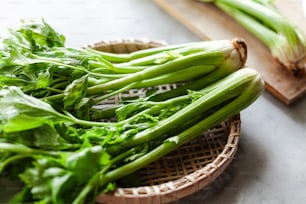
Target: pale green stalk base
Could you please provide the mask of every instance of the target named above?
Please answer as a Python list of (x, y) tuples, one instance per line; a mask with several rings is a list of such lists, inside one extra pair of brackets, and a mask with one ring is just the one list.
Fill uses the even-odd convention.
[(288, 21), (288, 19), (280, 13), (272, 3), (272, 1), (260, 0), (198, 0), (204, 2), (212, 2), (218, 7), (226, 13), (231, 16), (239, 23), (253, 34), (269, 48), (273, 57), (286, 67), (294, 76), (303, 77), (306, 71), (306, 35), (300, 31), (299, 28), (292, 23)]

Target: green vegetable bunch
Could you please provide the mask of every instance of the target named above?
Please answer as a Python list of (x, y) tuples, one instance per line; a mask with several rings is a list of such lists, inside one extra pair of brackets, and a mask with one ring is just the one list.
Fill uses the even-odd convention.
[[(24, 184), (22, 190), (12, 199), (11, 203), (24, 203), (28, 202), (45, 203), (72, 203), (79, 204), (94, 200), (99, 193), (114, 190), (117, 183), (134, 172), (165, 155), (249, 106), (253, 102), (260, 96), (264, 88), (264, 83), (258, 72), (250, 68), (242, 68), (246, 58), (246, 46), (242, 40), (200, 42), (150, 49), (127, 54), (113, 54), (87, 49), (72, 49), (64, 46), (64, 37), (53, 30), (45, 21), (41, 23), (25, 24), (22, 28), (16, 31), (11, 30), (11, 37), (4, 40), (1, 51), (0, 81), (0, 174), (8, 174), (14, 178), (20, 178)], [(124, 99), (118, 103), (104, 107), (106, 99), (131, 89), (141, 89), (148, 93), (140, 98)], [(155, 86), (170, 83), (181, 83), (178, 88), (163, 92), (152, 92)]]
[[(21, 87), (22, 92), (49, 102), (57, 111), (67, 110), (77, 117), (89, 120), (89, 112), (92, 106), (117, 94), (133, 88), (145, 88), (165, 84), (187, 82), (191, 80), (198, 80), (198, 86), (190, 89), (201, 88), (204, 84), (208, 84), (242, 67), (246, 59), (246, 50), (245, 43), (240, 39), (191, 43), (139, 51), (129, 54), (111, 54), (100, 52), (90, 49), (77, 49), (64, 47), (64, 37), (43, 21), (26, 23), (18, 30), (11, 30), (9, 37), (3, 40), (3, 47), (0, 51), (0, 85), (12, 85)], [(177, 94), (186, 94), (186, 88), (182, 88)]]
[(202, 2), (211, 2), (233, 18), (245, 28), (253, 34), (269, 48), (273, 56), (291, 72), (294, 76), (301, 77), (305, 75), (306, 65), (306, 35), (301, 31), (287, 19), (281, 13), (274, 5), (272, 0), (198, 0)]

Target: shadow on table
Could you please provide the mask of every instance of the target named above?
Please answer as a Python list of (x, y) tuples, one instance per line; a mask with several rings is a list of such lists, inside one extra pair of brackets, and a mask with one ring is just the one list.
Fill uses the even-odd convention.
[(271, 103), (268, 105), (274, 106), (271, 108), (278, 109), (278, 111), (284, 112), (287, 115), (298, 124), (304, 125), (306, 121), (306, 95), (300, 98), (292, 104), (290, 105), (286, 105), (280, 101), (278, 100), (269, 93), (265, 92), (263, 96)]

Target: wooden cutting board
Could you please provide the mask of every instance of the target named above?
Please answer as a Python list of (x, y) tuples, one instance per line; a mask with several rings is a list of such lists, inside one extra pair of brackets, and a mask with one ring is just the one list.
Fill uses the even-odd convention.
[[(248, 57), (246, 66), (253, 68), (260, 72), (266, 83), (266, 89), (281, 101), (288, 105), (290, 105), (306, 95), (306, 77), (300, 78), (293, 77), (289, 72), (272, 58), (269, 49), (250, 33), (237, 23), (230, 17), (224, 13), (212, 4), (199, 2), (194, 0), (154, 0), (156, 4), (178, 20), (202, 39), (205, 40), (231, 39), (236, 37), (240, 37), (246, 40), (248, 47)], [(301, 5), (301, 1), (297, 0), (278, 0), (274, 2), (279, 9), (291, 22), (295, 24), (306, 34), (306, 19), (304, 16)]]

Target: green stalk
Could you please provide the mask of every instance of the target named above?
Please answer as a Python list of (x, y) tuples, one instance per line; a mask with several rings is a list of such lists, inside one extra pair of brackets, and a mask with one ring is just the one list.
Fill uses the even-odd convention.
[[(160, 102), (156, 102), (146, 101), (143, 103), (150, 105), (151, 105), (151, 107), (124, 120), (119, 122), (96, 122), (92, 121), (82, 120), (76, 118), (68, 112), (64, 111), (67, 116), (59, 114), (60, 117), (65, 117), (66, 119), (67, 120), (76, 124), (87, 126), (104, 126), (108, 127), (113, 126), (122, 126), (126, 124), (130, 123), (138, 117), (139, 117), (139, 115), (155, 113), (156, 112), (167, 106), (175, 106), (176, 104), (180, 104), (185, 103), (191, 100), (191, 96), (187, 95), (183, 96), (169, 99), (165, 101)], [(119, 105), (110, 111), (114, 114), (116, 109), (117, 109), (123, 106)]]
[(171, 73), (163, 75), (153, 78), (145, 80), (143, 80), (140, 84), (139, 82), (140, 87), (137, 87), (137, 85), (134, 86), (134, 88), (140, 88), (151, 87), (159, 85), (161, 81), (167, 81), (168, 85), (169, 84), (180, 82), (183, 82), (197, 78), (204, 75), (208, 74), (213, 70), (215, 69), (215, 66), (211, 65), (197, 65), (191, 67)]
[(62, 90), (50, 87), (45, 87), (45, 89), (51, 92), (58, 93), (62, 93), (65, 91)]
[(68, 85), (68, 82), (66, 81), (61, 81), (63, 82), (58, 82), (58, 83), (53, 85), (52, 88), (55, 89), (60, 89), (64, 90), (67, 85)]
[(109, 68), (103, 68), (103, 66), (104, 64), (98, 61), (90, 60), (89, 62), (90, 66), (93, 66), (99, 68), (99, 69), (93, 69), (95, 70), (93, 71), (99, 72), (99, 70), (100, 68), (102, 70), (111, 71), (113, 73), (124, 74), (133, 73), (137, 72), (146, 68), (146, 66), (130, 66), (122, 64), (113, 64), (111, 69)]
[(234, 71), (234, 68), (233, 71), (225, 69), (223, 69), (224, 67), (223, 65), (216, 70), (195, 80), (178, 87), (176, 89), (172, 89), (168, 91), (160, 93), (155, 94), (149, 97), (150, 100), (155, 101), (162, 101), (171, 98), (183, 95), (188, 93), (188, 90), (194, 90), (196, 91), (201, 89), (228, 75)]
[(230, 41), (226, 40), (216, 40), (214, 41), (204, 41), (196, 43), (191, 43), (187, 46), (180, 47), (176, 49), (166, 50), (162, 52), (157, 53), (153, 53), (150, 55), (139, 58), (133, 59), (125, 63), (122, 63), (118, 65), (133, 66), (137, 66), (156, 65), (161, 64), (175, 59), (180, 57), (189, 55), (194, 54), (205, 51), (222, 49), (230, 43)]
[(273, 57), (277, 59), (282, 64), (296, 77), (301, 77), (305, 75), (306, 63), (306, 35), (301, 31), (280, 13), (272, 3), (271, 1), (255, 0), (198, 0), (204, 2), (212, 2), (223, 11), (234, 18), (239, 23), (253, 34), (269, 48)]
[[(218, 68), (223, 70), (217, 71), (216, 78), (207, 77), (206, 80), (201, 80), (200, 86), (207, 81), (215, 81), (217, 77), (220, 78), (242, 67), (245, 63), (247, 54), (246, 51), (246, 46), (244, 41), (240, 39), (234, 39), (232, 42), (226, 41), (203, 42), (193, 46), (192, 48), (181, 48), (180, 54), (187, 55), (161, 65), (156, 65), (134, 74), (121, 79), (112, 81), (102, 85), (89, 88), (88, 92), (89, 94), (94, 93), (96, 88), (100, 91), (110, 89), (119, 85), (119, 87), (134, 81), (141, 80), (134, 88), (153, 86), (167, 83), (171, 83), (193, 79), (195, 76), (199, 77), (208, 74)], [(181, 69), (177, 69), (181, 66), (183, 66), (187, 63), (189, 67)], [(190, 69), (197, 69), (197, 74), (194, 70), (190, 71)], [(200, 53), (199, 50), (203, 50)], [(189, 54), (194, 52), (194, 54)]]
[(88, 48), (86, 48), (86, 50), (92, 53), (100, 55), (102, 57), (108, 61), (114, 63), (125, 62), (130, 60), (130, 58), (129, 54), (121, 53), (123, 54), (116, 54), (108, 52), (101, 51), (96, 49)]
[[(116, 80), (111, 81), (107, 83), (95, 86), (88, 88), (88, 95), (95, 94), (108, 90), (112, 90), (120, 88), (136, 81), (140, 81), (151, 78), (159, 76), (165, 74), (181, 70), (187, 68), (191, 66), (198, 65), (204, 63), (212, 64), (217, 62), (218, 64), (222, 63), (222, 59), (225, 54), (221, 51), (209, 52), (198, 53), (188, 56), (177, 59), (165, 64), (157, 65), (148, 68), (144, 70), (127, 76)], [(164, 84), (165, 82), (161, 82)]]
[(55, 59), (56, 58), (52, 59), (48, 57), (44, 57), (36, 55), (33, 55), (36, 64), (37, 63), (46, 63), (61, 66), (72, 69), (72, 70), (76, 70), (84, 72), (92, 76), (101, 77), (108, 77), (113, 78), (118, 76), (110, 74), (105, 74), (92, 72), (84, 67), (71, 65), (67, 64), (64, 63), (59, 60)]
[(122, 64), (114, 64), (114, 70), (116, 73), (120, 73), (127, 74), (134, 73), (145, 69), (146, 68), (148, 67), (146, 66), (129, 66)]
[(120, 178), (132, 173), (144, 167), (150, 163), (158, 159), (176, 149), (182, 145), (198, 136), (203, 132), (219, 124), (223, 121), (237, 114), (244, 109), (254, 102), (261, 94), (264, 89), (264, 85), (263, 81), (260, 76), (255, 70), (247, 69), (242, 69), (238, 75), (243, 78), (248, 78), (247, 82), (243, 84), (245, 89), (238, 88), (238, 96), (215, 112), (205, 118), (188, 129), (177, 135), (172, 138), (171, 137), (166, 140), (159, 146), (154, 149), (150, 152), (143, 156), (131, 162), (120, 167), (110, 171), (105, 174), (100, 176), (100, 180), (99, 185), (104, 186), (108, 183), (119, 179)]
[(214, 70), (206, 75), (199, 75), (198, 79), (196, 79), (175, 89), (165, 92), (156, 94), (150, 97), (150, 100), (157, 101), (161, 101), (166, 99), (183, 95), (187, 94), (189, 90), (199, 90), (216, 81), (234, 72), (243, 67), (246, 61), (247, 57), (247, 49), (246, 45), (244, 41), (240, 39), (233, 40), (233, 44), (235, 48), (232, 53), (228, 55), (226, 59), (224, 59), (223, 63)]
[[(198, 54), (198, 53), (193, 56), (184, 57), (172, 62), (168, 64), (156, 65), (139, 72), (132, 74), (128, 75), (125, 77), (113, 80), (100, 85), (96, 85), (89, 87), (87, 91), (88, 95), (95, 95), (105, 91), (112, 90), (120, 89), (125, 90), (123, 87), (133, 83), (137, 82), (164, 74), (177, 71), (186, 68), (189, 64), (194, 65), (199, 64), (208, 61), (212, 63), (216, 63), (221, 64), (223, 59), (221, 58), (224, 53), (204, 53), (206, 52)], [(65, 94), (58, 94), (43, 98), (43, 100), (57, 100), (63, 98)], [(165, 81), (160, 81), (160, 84), (165, 84)]]
[[(141, 115), (146, 114), (152, 114), (168, 106), (174, 106), (178, 104), (181, 104), (188, 103), (188, 101), (191, 101), (191, 96), (187, 95), (177, 97), (166, 100), (160, 102), (144, 101), (144, 105), (148, 105), (151, 106), (151, 107), (132, 116), (128, 118), (123, 121), (118, 122), (118, 124), (123, 125), (127, 123), (131, 123), (134, 120)], [(104, 108), (104, 109), (99, 106), (92, 111), (91, 118), (93, 120), (98, 120), (100, 119), (114, 117), (116, 113), (116, 110), (124, 106), (123, 104), (119, 104), (117, 105), (113, 105), (110, 107)]]
[(169, 99), (165, 101), (159, 102), (150, 102), (152, 101), (145, 102), (146, 104), (151, 105), (152, 105), (151, 107), (132, 116), (128, 118), (123, 121), (118, 122), (118, 124), (124, 125), (125, 124), (133, 122), (136, 119), (140, 116), (146, 114), (153, 114), (159, 111), (168, 106), (171, 107), (171, 106), (173, 107), (179, 104), (184, 104), (190, 102), (192, 97), (189, 95), (184, 95), (186, 96), (182, 96)]
[[(214, 49), (184, 56), (181, 57), (167, 63), (159, 65), (155, 65), (148, 68), (144, 70), (127, 76), (119, 79), (111, 81), (107, 83), (91, 87), (87, 90), (89, 95), (94, 94), (108, 90), (111, 90), (119, 88), (136, 81), (140, 81), (151, 78), (159, 76), (165, 74), (170, 73), (194, 66), (204, 64), (209, 65), (213, 65), (217, 66), (223, 63), (223, 60), (231, 53), (234, 48), (232, 42), (223, 43), (223, 47), (217, 47)], [(163, 84), (168, 82), (162, 82)]]
[[(187, 56), (182, 56), (170, 61), (163, 64), (154, 65), (147, 68), (141, 71), (127, 75), (127, 76), (107, 82), (102, 84), (96, 85), (89, 87), (87, 91), (88, 95), (93, 95), (100, 94), (106, 91), (111, 91), (122, 88), (133, 83), (134, 83), (135, 87), (142, 87), (142, 81), (154, 78), (166, 74), (172, 73), (181, 70), (189, 68), (193, 66), (204, 65), (210, 67), (212, 66), (216, 69), (225, 62), (229, 60), (229, 64), (225, 63), (225, 66), (236, 66), (231, 68), (234, 70), (240, 68), (244, 64), (246, 57), (246, 49), (244, 49), (244, 52), (241, 52), (242, 48), (245, 48), (245, 43), (241, 40), (235, 39), (232, 41), (217, 41), (213, 43), (203, 43), (197, 47), (196, 46), (191, 50), (186, 48), (185, 51), (181, 51)], [(43, 98), (46, 100), (58, 100), (64, 97), (64, 94), (58, 94)], [(153, 83), (156, 85), (166, 84), (169, 82), (162, 80), (157, 80)], [(202, 74), (206, 74), (212, 71), (211, 68), (207, 70), (203, 70)], [(181, 75), (181, 80), (184, 81), (185, 75)], [(201, 52), (197, 52), (190, 54), (196, 50), (202, 50)], [(205, 48), (204, 44), (207, 46)]]
[(201, 43), (203, 42), (190, 42), (192, 43), (188, 43), (173, 45), (161, 46), (154, 48), (140, 50), (133, 52), (129, 54), (130, 56), (129, 61), (133, 60), (134, 59), (142, 58), (146, 56), (151, 55), (158, 53), (167, 51), (172, 50), (174, 50), (182, 48), (187, 47)]
[(68, 79), (66, 77), (58, 76), (54, 76), (53, 75), (54, 79), (53, 78), (49, 85), (51, 88), (54, 84), (55, 85), (62, 82), (66, 81)]
[(106, 78), (102, 79), (97, 79), (93, 77), (88, 77), (88, 86), (93, 86), (101, 83), (105, 83), (111, 80), (112, 79), (104, 79)]
[[(147, 129), (133, 136), (127, 140), (119, 144), (119, 147), (114, 147), (120, 149), (127, 149), (137, 145), (151, 141), (156, 139), (175, 127), (183, 126), (186, 122), (191, 121), (195, 118), (195, 116), (203, 114), (207, 111), (211, 110), (218, 105), (233, 99), (240, 95), (244, 91), (246, 86), (251, 83), (258, 74), (254, 71), (250, 69), (245, 68), (237, 71), (230, 75), (205, 88), (198, 93), (203, 92), (203, 96), (201, 97), (178, 112), (167, 118), (161, 121), (156, 126)], [(111, 147), (109, 151), (114, 151)], [(259, 89), (263, 88), (259, 85)], [(112, 153), (116, 154), (116, 151)]]
[(85, 48), (90, 52), (91, 52), (101, 56), (105, 59), (111, 62), (115, 63), (119, 63), (128, 62), (135, 59), (141, 58), (154, 54), (162, 52), (176, 49), (188, 46), (199, 43), (197, 42), (193, 42), (195, 43), (189, 43), (173, 45), (162, 46), (154, 48), (144, 49), (143, 49), (129, 53), (112, 53), (94, 49), (90, 48)]
[(123, 92), (128, 91), (130, 89), (134, 88), (135, 84), (139, 84), (136, 82), (132, 83), (131, 83), (127, 85), (124, 87), (118, 89), (107, 94), (102, 95), (93, 99), (93, 101), (96, 105), (97, 104), (102, 101), (106, 99), (116, 95)]
[(271, 28), (262, 25), (264, 24), (253, 17), (241, 11), (226, 4), (218, 3), (217, 1), (216, 5), (220, 8), (227, 13), (231, 13), (231, 17), (232, 16), (242, 25), (253, 34), (266, 45), (270, 48), (271, 48), (276, 45), (279, 41), (280, 36), (274, 31), (276, 30), (271, 30)]

